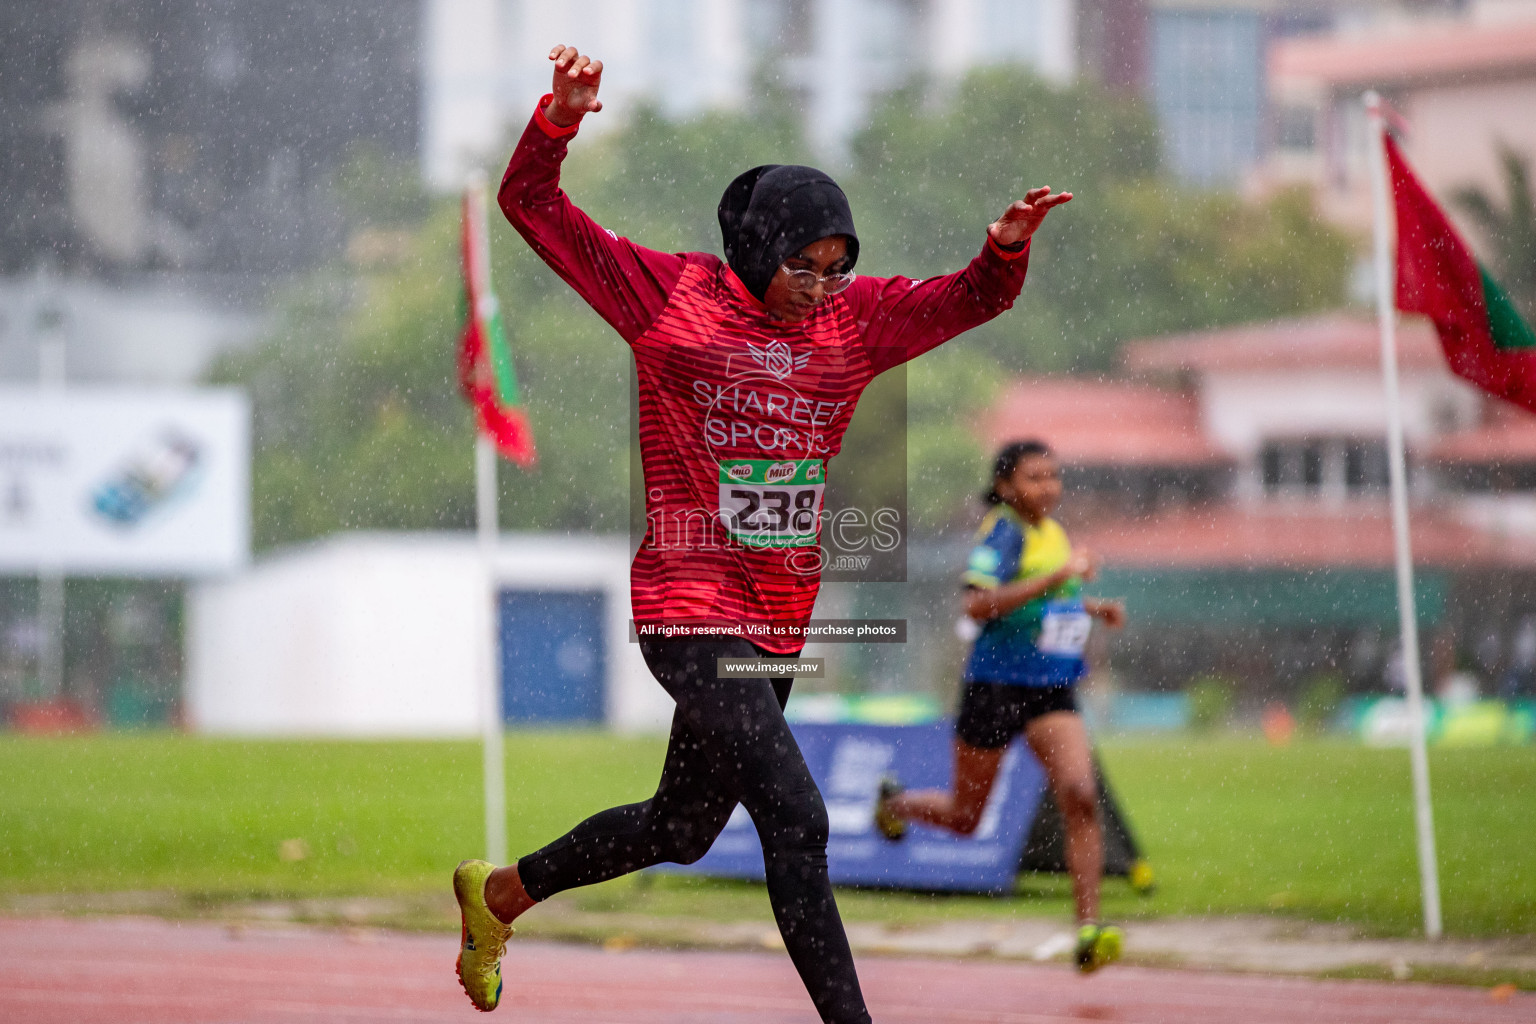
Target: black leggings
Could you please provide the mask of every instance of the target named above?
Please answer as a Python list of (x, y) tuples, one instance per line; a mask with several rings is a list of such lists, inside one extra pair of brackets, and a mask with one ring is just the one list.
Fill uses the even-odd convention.
[(870, 1021), (827, 873), (828, 818), (825, 805), (782, 713), (792, 682), (789, 678), (716, 678), (716, 657), (773, 657), (742, 638), (713, 636), (641, 642), (641, 651), (649, 668), (677, 704), (661, 777), (655, 795), (647, 801), (611, 808), (586, 819), (564, 836), (518, 862), (520, 879), (529, 896), (539, 901), (561, 891), (610, 879), (662, 862), (693, 863), (707, 852), (739, 801), (749, 811), (762, 842), (769, 899), (788, 952), (822, 1018), (827, 1024), (865, 1024)]

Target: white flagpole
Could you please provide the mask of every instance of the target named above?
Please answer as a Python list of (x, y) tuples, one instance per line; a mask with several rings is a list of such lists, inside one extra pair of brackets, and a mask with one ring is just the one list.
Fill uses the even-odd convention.
[[(42, 699), (49, 701), (59, 701), (65, 697), (64, 683), (66, 580), (54, 554), (47, 554), (41, 561), (38, 576), (38, 611), (39, 635), (38, 674)], [(39, 392), (61, 395), (67, 383), (66, 335), (58, 319), (57, 304), (62, 303), (61, 290), (50, 273), (45, 270), (38, 273), (39, 308), (35, 311), (36, 323), (46, 323), (38, 332)]]
[[(486, 859), (496, 865), (505, 865), (507, 853), (503, 711), (498, 675), (497, 593), (495, 563), (499, 531), (497, 488), (497, 454), (493, 442), (477, 430), (475, 448), (477, 534), (484, 575), (479, 666), (482, 713), (483, 781)], [(489, 250), (486, 223), (486, 186), (483, 174), (474, 173), (467, 186), (467, 215), (471, 217), (476, 245), (470, 255), (469, 273), (476, 279), (475, 295), (482, 297), (489, 295)]]
[(496, 450), (491, 440), (479, 434), (475, 448), (477, 511), (477, 529), (486, 583), (483, 600), (486, 611), (483, 620), (481, 668), (483, 703), (483, 760), (485, 827), (487, 860), (496, 865), (505, 865), (507, 853), (503, 713), (497, 669), (497, 591), (494, 565), (498, 531)]
[(1389, 185), (1385, 156), (1385, 124), (1380, 97), (1373, 91), (1364, 96), (1371, 127), (1370, 146), (1373, 177), (1375, 269), (1383, 380), (1386, 394), (1390, 485), (1401, 642), (1411, 735), (1410, 752), (1425, 934), (1429, 939), (1439, 938), (1443, 931), (1427, 757), (1425, 719), (1409, 527), (1404, 445), (1395, 325), (1394, 258), (1390, 251), (1387, 222)]

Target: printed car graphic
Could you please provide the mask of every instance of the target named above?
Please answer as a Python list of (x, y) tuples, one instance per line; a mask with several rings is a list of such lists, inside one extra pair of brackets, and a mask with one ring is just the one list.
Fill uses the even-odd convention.
[(152, 513), (188, 492), (194, 484), (203, 458), (201, 447), (195, 439), (173, 427), (166, 427), (131, 455), (120, 468), (99, 485), (92, 494), (91, 506), (98, 515), (112, 524), (125, 529), (136, 526)]

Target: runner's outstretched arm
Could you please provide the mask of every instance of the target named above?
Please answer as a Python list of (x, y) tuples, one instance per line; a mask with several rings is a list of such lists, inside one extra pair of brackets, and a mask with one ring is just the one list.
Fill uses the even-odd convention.
[(918, 281), (903, 277), (858, 279), (846, 294), (855, 308), (855, 319), (862, 325), (861, 340), (877, 373), (903, 363), (994, 317), (1011, 307), (1021, 288), (1028, 265), (1030, 239), (1052, 209), (1072, 200), (1072, 193), (1053, 194), (1048, 186), (1029, 190), (1023, 198), (1013, 203), (987, 228), (987, 240), (980, 253), (962, 271)]
[(603, 64), (578, 54), (573, 47), (556, 46), (548, 56), (555, 63), (550, 94), (540, 101), (512, 156), (497, 195), (502, 212), (537, 254), (627, 341), (633, 342), (656, 320), (683, 271), (687, 257), (650, 250), (600, 226), (574, 204), (560, 187), (560, 171), (570, 139), (576, 134), (582, 117), (603, 108), (597, 96)]

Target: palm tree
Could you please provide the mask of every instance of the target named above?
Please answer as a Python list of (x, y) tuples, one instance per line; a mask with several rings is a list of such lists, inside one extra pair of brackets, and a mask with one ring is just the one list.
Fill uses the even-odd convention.
[(1502, 209), (1485, 190), (1476, 186), (1463, 187), (1453, 193), (1453, 200), (1473, 218), (1486, 233), (1494, 249), (1493, 263), (1501, 283), (1528, 322), (1536, 322), (1536, 201), (1531, 188), (1529, 159), (1501, 141), (1498, 147), (1508, 205)]

